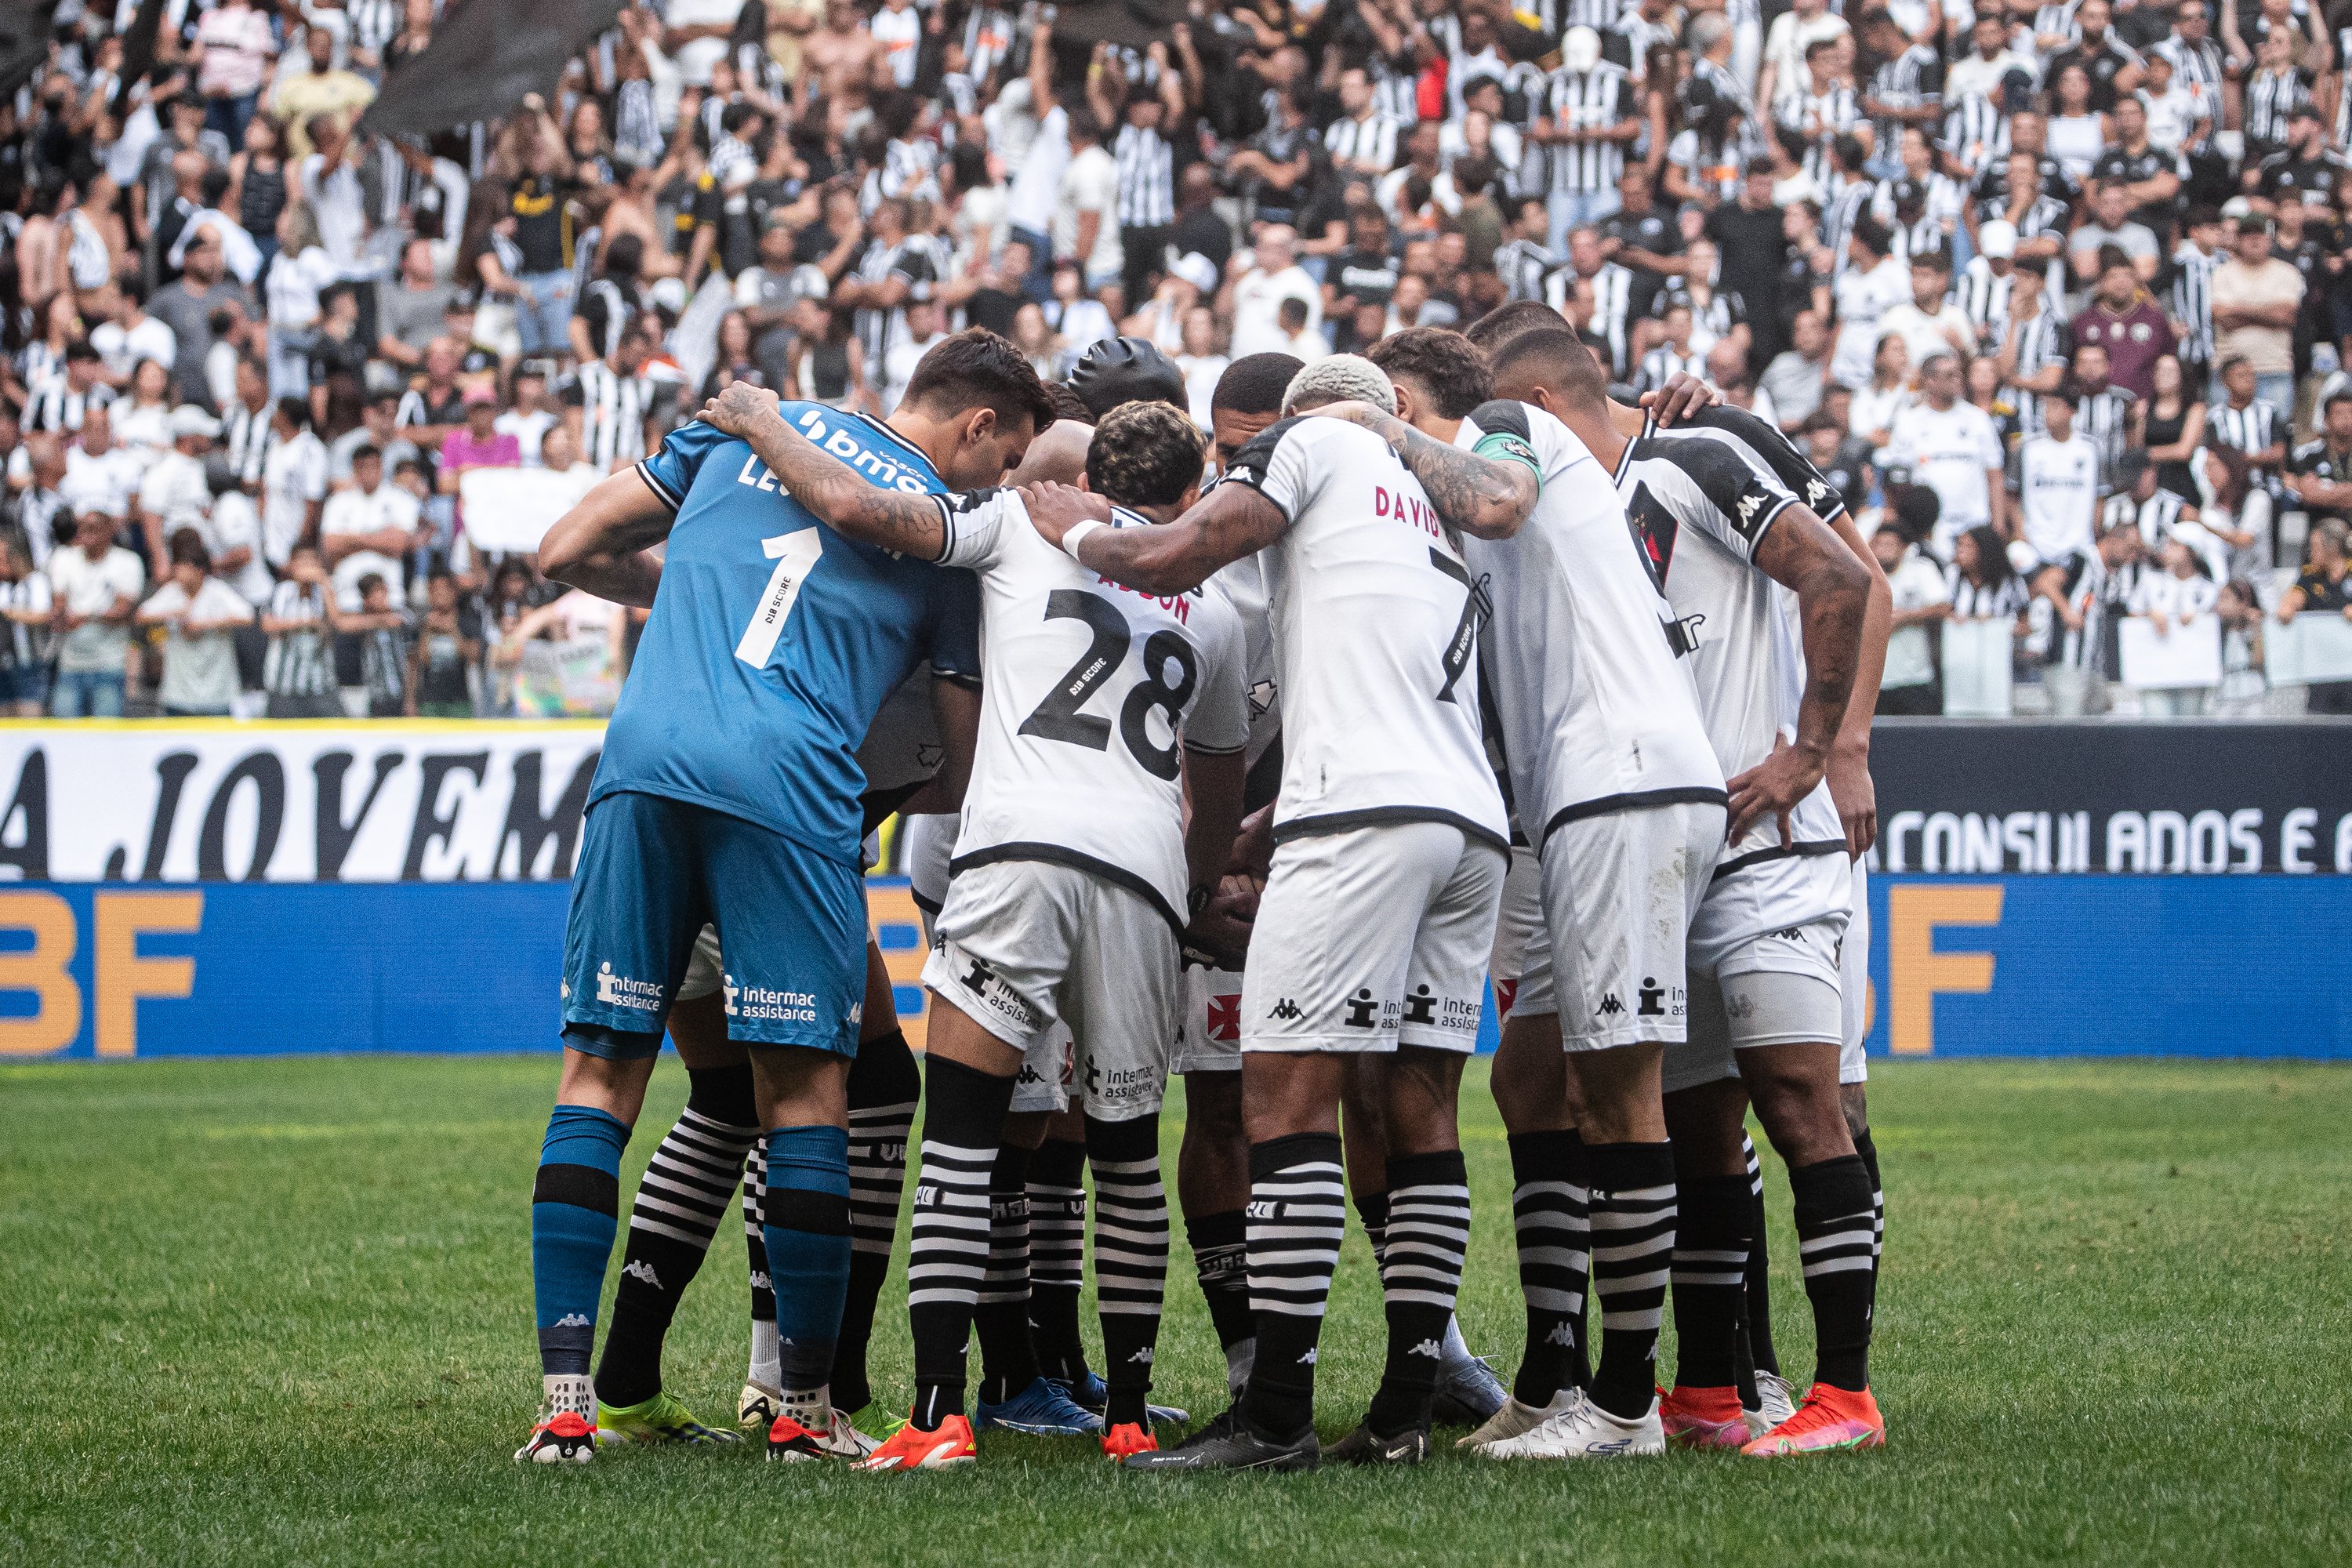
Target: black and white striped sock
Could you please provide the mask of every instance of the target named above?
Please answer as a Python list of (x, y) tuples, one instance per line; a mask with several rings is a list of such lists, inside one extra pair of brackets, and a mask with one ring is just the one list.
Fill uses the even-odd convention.
[(1030, 1150), (1009, 1145), (999, 1150), (989, 1184), (989, 1257), (972, 1319), (982, 1354), (982, 1383), (979, 1396), (982, 1404), (1000, 1404), (1026, 1388), (1039, 1374), (1029, 1327), (1031, 1241), (1026, 1179)]
[(856, 1412), (873, 1397), (866, 1363), (877, 1301), (888, 1274), (906, 1173), (908, 1143), (920, 1090), (920, 1075), (902, 1033), (897, 1030), (861, 1043), (847, 1082), (851, 1247), (850, 1279), (830, 1386), (834, 1401), (843, 1411)]
[(1238, 1209), (1187, 1216), (1188, 1240), (1193, 1251), (1197, 1276), (1227, 1363), (1227, 1387), (1235, 1396), (1246, 1384), (1255, 1356), (1255, 1322), (1249, 1301), (1245, 1211)]
[(1527, 1345), (1514, 1385), (1514, 1396), (1529, 1407), (1543, 1408), (1565, 1388), (1582, 1388), (1590, 1380), (1584, 1327), (1590, 1244), (1588, 1163), (1580, 1133), (1571, 1130), (1514, 1134), (1507, 1139), (1515, 1178), (1513, 1204), (1518, 1273), (1527, 1316)]
[(1873, 1255), (1874, 1270), (1883, 1258), (1885, 1215), (1883, 1184), (1877, 1152), (1870, 1131), (1865, 1128), (1854, 1140), (1856, 1152), (1863, 1160), (1870, 1178), (1874, 1212), (1874, 1243)]
[(748, 1065), (738, 1068), (694, 1070), (688, 1106), (653, 1154), (634, 1200), (621, 1277), (596, 1381), (599, 1399), (614, 1407), (637, 1405), (660, 1391), (662, 1346), (682, 1293), (698, 1273), (739, 1183), (747, 1153), (759, 1138)]
[(1470, 1206), (1465, 1162), (1459, 1149), (1392, 1157), (1387, 1162), (1389, 1213), (1382, 1275), (1388, 1338), (1386, 1366), (1366, 1422), (1376, 1436), (1393, 1436), (1428, 1423), (1432, 1400), (1444, 1360), (1446, 1331), (1457, 1299), (1470, 1230)]
[(1849, 1154), (1790, 1171), (1804, 1282), (1815, 1320), (1818, 1360), (1816, 1381), (1851, 1391), (1865, 1390), (1873, 1305), (1874, 1219), (1870, 1179), (1863, 1159)]
[(916, 1396), (909, 1422), (919, 1431), (936, 1430), (947, 1415), (963, 1413), (968, 1347), (972, 1314), (987, 1274), (990, 1251), (990, 1185), (1013, 1082), (936, 1056), (927, 1062), (926, 1104), (920, 1167), (913, 1205), (908, 1279), (909, 1316), (915, 1360)]
[(1031, 1155), (1028, 1179), (1031, 1289), (1030, 1321), (1037, 1361), (1045, 1376), (1073, 1384), (1084, 1380), (1087, 1371), (1079, 1330), (1079, 1300), (1083, 1281), (1086, 1204), (1083, 1179), (1087, 1151), (1082, 1141), (1048, 1139)]
[(751, 1348), (746, 1381), (772, 1390), (780, 1387), (781, 1368), (775, 1300), (766, 1252), (761, 1204), (765, 1179), (764, 1150), (756, 1142), (748, 1153), (743, 1178), (743, 1212), (750, 1289)]
[(1314, 1380), (1319, 1334), (1345, 1227), (1346, 1202), (1339, 1138), (1334, 1133), (1300, 1133), (1252, 1145), (1247, 1242), (1252, 1304), (1257, 1320), (1256, 1353), (1242, 1412), (1254, 1427), (1271, 1437), (1286, 1438), (1311, 1425)]
[(1161, 1317), (1170, 1241), (1169, 1214), (1159, 1159), (1159, 1115), (1155, 1113), (1120, 1121), (1086, 1121), (1087, 1144), (1095, 1186), (1094, 1263), (1108, 1390), (1107, 1426), (1146, 1423), (1152, 1367)]
[(1590, 1394), (1594, 1403), (1612, 1415), (1630, 1419), (1647, 1413), (1654, 1400), (1654, 1363), (1676, 1227), (1677, 1196), (1671, 1145), (1661, 1142), (1588, 1145), (1592, 1181), (1590, 1197), (1593, 1292), (1601, 1306), (1601, 1351)]

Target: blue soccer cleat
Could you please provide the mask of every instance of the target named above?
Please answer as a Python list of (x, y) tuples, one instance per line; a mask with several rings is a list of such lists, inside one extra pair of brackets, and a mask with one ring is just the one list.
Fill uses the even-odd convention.
[[(1047, 1380), (1065, 1392), (1072, 1402), (1100, 1417), (1107, 1416), (1108, 1391), (1106, 1382), (1089, 1368), (1083, 1382), (1074, 1384), (1059, 1379)], [(1181, 1408), (1150, 1404), (1147, 1408), (1150, 1424), (1157, 1426), (1183, 1426), (1189, 1419), (1188, 1413)]]
[(1100, 1434), (1103, 1428), (1103, 1417), (1075, 1404), (1062, 1386), (1041, 1376), (1034, 1380), (1012, 1398), (997, 1404), (980, 1403), (977, 1407), (977, 1426), (982, 1430), (1003, 1430), (1031, 1436), (1062, 1436)]

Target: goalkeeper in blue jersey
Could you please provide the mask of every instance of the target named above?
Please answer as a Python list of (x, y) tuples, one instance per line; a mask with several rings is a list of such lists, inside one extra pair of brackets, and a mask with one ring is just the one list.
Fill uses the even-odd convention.
[[(518, 1460), (586, 1462), (598, 1436), (590, 1360), (603, 1277), (616, 1229), (618, 1166), (698, 930), (715, 923), (734, 994), (730, 1036), (750, 1046), (765, 1162), (764, 1239), (777, 1300), (782, 1409), (769, 1435), (772, 1458), (828, 1458), (832, 1411), (827, 1384), (849, 1271), (845, 1079), (857, 1046), (866, 973), (858, 746), (883, 701), (935, 650), (961, 661), (940, 639), (969, 634), (969, 619), (952, 613), (949, 574), (836, 534), (782, 491), (745, 443), (697, 422), (672, 433), (655, 456), (604, 481), (549, 532), (540, 557), (549, 575), (604, 597), (652, 607), (591, 789), (565, 942), (562, 1072), (532, 1193), (532, 1252), (544, 1405)], [(919, 493), (998, 482), (1054, 416), (1047, 392), (1015, 347), (977, 330), (940, 343), (919, 365), (888, 424), (810, 404), (782, 405), (796, 428), (879, 486)]]

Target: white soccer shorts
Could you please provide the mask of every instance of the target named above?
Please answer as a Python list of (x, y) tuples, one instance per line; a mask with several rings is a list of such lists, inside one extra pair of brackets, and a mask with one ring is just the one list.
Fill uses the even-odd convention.
[(1514, 1016), (1542, 1016), (1557, 1015), (1549, 942), (1543, 914), (1540, 861), (1530, 847), (1515, 844), (1504, 885), (1489, 971), (1499, 1024), (1507, 1024)]
[[(1686, 802), (1615, 811), (1566, 822), (1553, 831), (1542, 848), (1542, 905), (1549, 940), (1551, 990), (1566, 1050), (1593, 1050), (1640, 1043), (1672, 1043), (1685, 1038), (1688, 1006), (1686, 970), (1688, 934), (1725, 837), (1726, 808), (1712, 802)], [(1518, 1008), (1531, 1011), (1524, 981)]]
[(1171, 1050), (1171, 1070), (1178, 1074), (1204, 1071), (1238, 1071), (1241, 1068), (1241, 1029), (1244, 976), (1239, 971), (1191, 967), (1184, 970), (1185, 1006), (1179, 1032)]
[(1664, 1078), (1666, 1092), (1738, 1075), (1733, 1054), (1748, 1047), (1843, 1040), (1845, 1023), (1840, 968), (1852, 880), (1842, 851), (1832, 855), (1790, 857), (1749, 866), (1712, 884), (1692, 931), (1690, 955), (1694, 1005), (1687, 1045), (1669, 1051)]
[(1443, 822), (1407, 820), (1292, 838), (1277, 846), (1255, 925), (1243, 988), (1241, 1048), (1245, 1052), (1390, 1052), (1403, 1045), (1470, 1052), (1475, 1048), (1507, 857), (1496, 846)]
[[(1024, 1051), (1025, 1067), (1041, 1081), (1029, 1086), (1042, 1101), (1051, 1093), (1082, 1094), (1087, 1113), (1106, 1121), (1127, 1120), (1158, 1111), (1164, 1093), (1170, 1049), (1181, 1016), (1178, 935), (1151, 902), (1135, 891), (1074, 867), (1033, 860), (1009, 860), (968, 868), (955, 876), (936, 924), (937, 940), (921, 976), (926, 985), (1005, 1043)], [(1062, 1081), (1058, 1024), (1077, 1042), (1066, 1091)], [(1015, 1109), (1059, 1109), (1057, 1105), (1016, 1103)]]
[(1868, 897), (1867, 857), (1852, 861), (1851, 910), (1841, 952), (1840, 983), (1843, 1016), (1840, 1065), (1840, 1084), (1859, 1084), (1868, 1079), (1864, 1047), (1869, 978), (1868, 972), (1872, 931)]

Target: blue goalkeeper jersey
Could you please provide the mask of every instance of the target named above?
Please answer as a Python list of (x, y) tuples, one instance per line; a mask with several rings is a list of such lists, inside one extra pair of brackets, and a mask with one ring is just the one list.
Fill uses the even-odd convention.
[[(609, 728), (589, 800), (621, 792), (646, 793), (703, 805), (761, 824), (824, 854), (857, 863), (865, 777), (855, 755), (883, 701), (926, 659), (939, 674), (979, 677), (977, 585), (971, 574), (898, 556), (838, 534), (785, 493), (746, 443), (698, 420), (675, 430), (635, 471), (676, 515), (656, 600)], [(879, 486), (917, 495), (946, 489), (928, 458), (879, 423), (812, 404), (784, 403), (782, 412), (803, 435)]]

